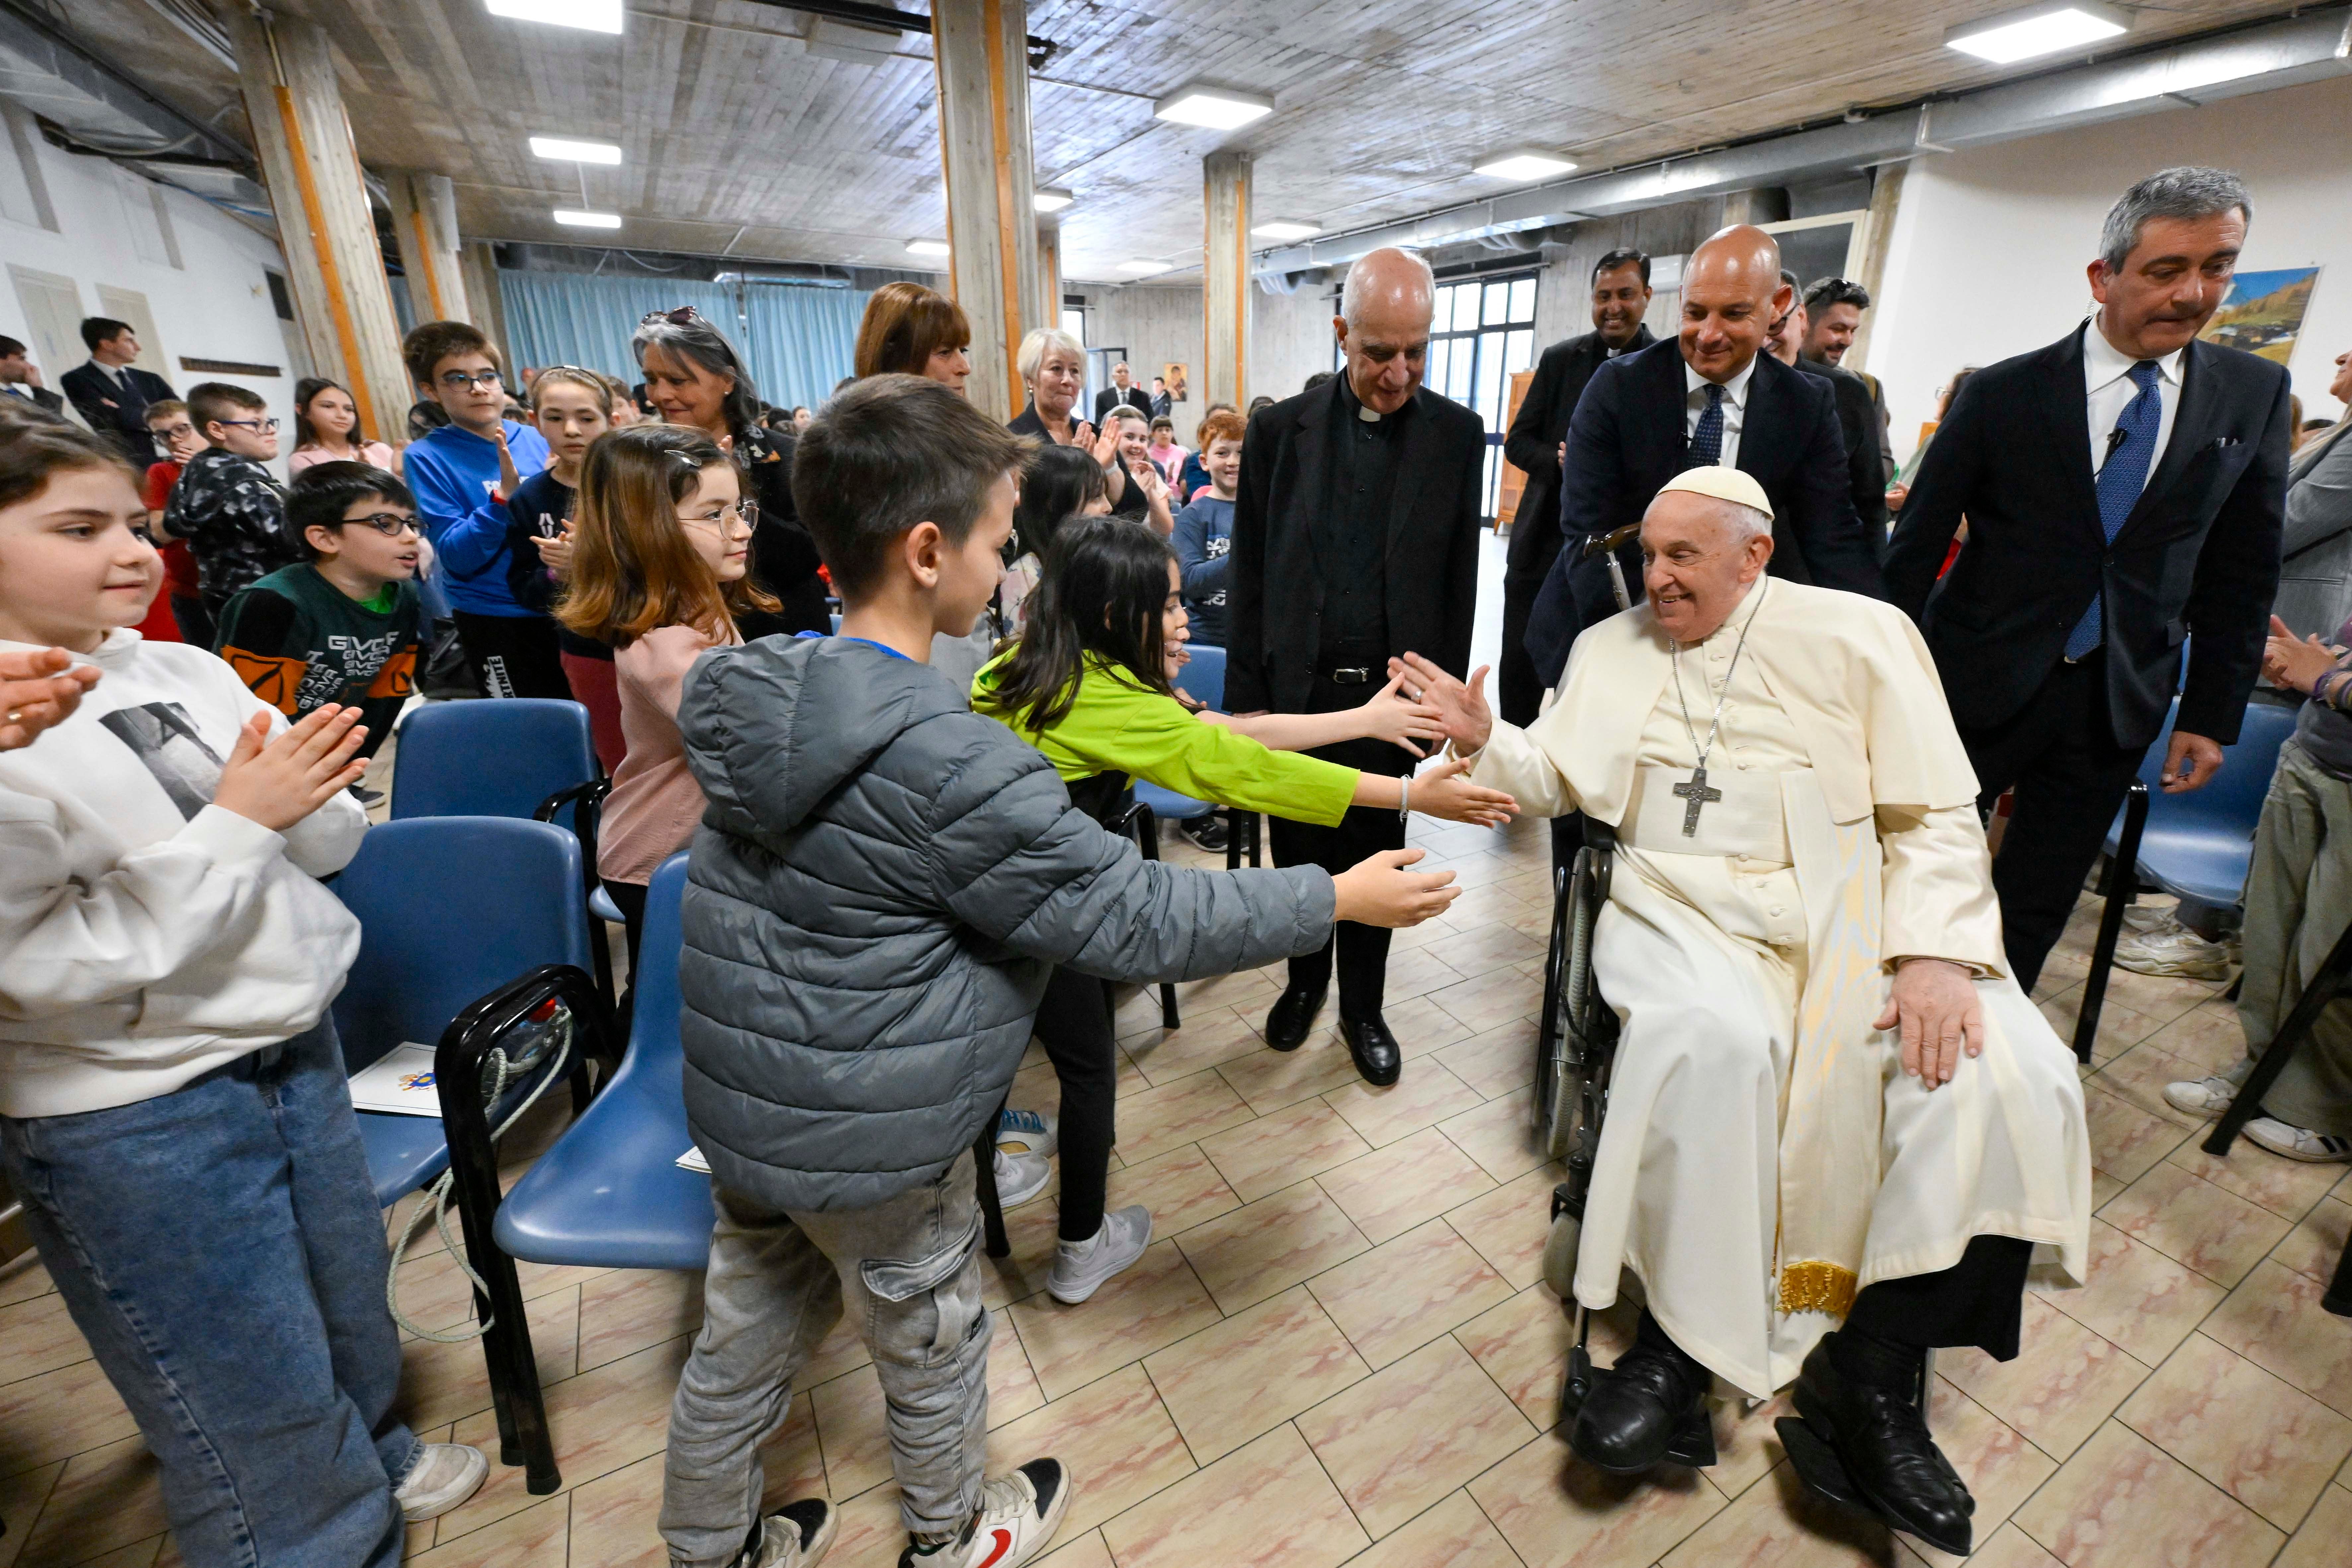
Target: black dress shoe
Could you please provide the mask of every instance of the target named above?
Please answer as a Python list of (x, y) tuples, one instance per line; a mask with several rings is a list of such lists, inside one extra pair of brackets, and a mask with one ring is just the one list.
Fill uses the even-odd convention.
[(1640, 1474), (1667, 1460), (1696, 1468), (1714, 1465), (1717, 1456), (1705, 1395), (1712, 1380), (1706, 1368), (1672, 1344), (1645, 1315), (1643, 1332), (1610, 1370), (1598, 1375), (1575, 1418), (1570, 1436), (1571, 1449), (1587, 1462), (1612, 1474)]
[(1294, 1051), (1304, 1042), (1328, 992), (1328, 982), (1310, 990), (1295, 985), (1286, 990), (1270, 1010), (1265, 1026), (1265, 1037), (1271, 1047), (1278, 1051)]
[(1375, 1087), (1387, 1087), (1398, 1081), (1402, 1065), (1402, 1051), (1381, 1017), (1376, 1014), (1361, 1019), (1350, 1019), (1342, 1015), (1340, 1030), (1361, 1078)]
[(1891, 1528), (1910, 1534), (1941, 1551), (1964, 1557), (1971, 1551), (1974, 1499), (1929, 1434), (1916, 1387), (1899, 1388), (1859, 1382), (1841, 1373), (1832, 1350), (1832, 1332), (1809, 1353), (1793, 1393), (1793, 1403), (1806, 1427), (1832, 1451), (1853, 1494)]

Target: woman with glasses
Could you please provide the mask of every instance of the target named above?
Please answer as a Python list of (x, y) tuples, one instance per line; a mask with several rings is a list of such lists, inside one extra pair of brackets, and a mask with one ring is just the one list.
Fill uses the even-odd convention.
[(702, 431), (666, 424), (609, 432), (589, 447), (580, 472), (568, 588), (556, 613), (572, 632), (612, 646), (626, 749), (601, 816), (598, 871), (625, 919), (633, 973), (650, 877), (667, 858), (687, 847), (704, 812), (704, 796), (688, 769), (676, 718), (683, 679), (700, 653), (741, 640), (737, 629), (774, 613), (777, 603), (746, 575), (753, 546), (755, 505), (744, 498), (738, 468)]
[(647, 395), (667, 424), (698, 429), (726, 451), (742, 471), (748, 499), (754, 506), (750, 582), (777, 602), (740, 625), (745, 639), (780, 632), (830, 631), (831, 622), (818, 551), (799, 520), (791, 491), (793, 437), (763, 425), (755, 384), (739, 352), (719, 330), (690, 307), (646, 315), (632, 339)]
[(360, 439), (356, 406), (348, 389), (326, 378), (308, 377), (298, 382), (295, 396), (296, 447), (287, 461), (290, 478), (320, 462), (357, 461), (396, 475), (399, 471), (398, 454), (383, 441)]

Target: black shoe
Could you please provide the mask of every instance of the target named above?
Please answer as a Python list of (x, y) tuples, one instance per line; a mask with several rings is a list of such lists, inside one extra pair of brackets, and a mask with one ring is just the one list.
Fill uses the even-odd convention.
[(1645, 1313), (1643, 1331), (1611, 1370), (1599, 1374), (1577, 1414), (1569, 1437), (1574, 1452), (1591, 1465), (1613, 1474), (1640, 1474), (1666, 1460), (1696, 1468), (1714, 1465), (1717, 1455), (1705, 1396), (1712, 1380), (1706, 1368), (1669, 1342)]
[(1223, 817), (1213, 814), (1178, 823), (1181, 834), (1199, 849), (1216, 854), (1224, 854), (1229, 847), (1229, 830)]
[(1397, 1082), (1401, 1073), (1402, 1058), (1400, 1047), (1378, 1013), (1362, 1019), (1350, 1019), (1342, 1015), (1340, 1029), (1359, 1072), (1366, 1081), (1375, 1087), (1387, 1087)]
[(1838, 1500), (1835, 1481), (1842, 1479), (1856, 1499), (1890, 1526), (1944, 1552), (1965, 1557), (1971, 1550), (1974, 1499), (1929, 1434), (1916, 1385), (1899, 1388), (1859, 1382), (1841, 1373), (1832, 1349), (1834, 1333), (1825, 1337), (1806, 1357), (1792, 1397), (1806, 1433), (1827, 1447), (1843, 1473), (1819, 1489)]
[(1264, 1035), (1269, 1046), (1279, 1052), (1294, 1050), (1303, 1044), (1328, 992), (1328, 983), (1309, 990), (1295, 985), (1286, 990), (1268, 1013)]

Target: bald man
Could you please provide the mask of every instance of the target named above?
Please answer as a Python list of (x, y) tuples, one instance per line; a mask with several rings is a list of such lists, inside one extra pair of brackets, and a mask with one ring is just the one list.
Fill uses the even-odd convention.
[[(1413, 650), (1458, 675), (1466, 670), (1476, 592), (1486, 433), (1477, 416), (1422, 385), (1433, 306), (1433, 278), (1424, 261), (1399, 249), (1378, 249), (1350, 268), (1333, 329), (1346, 357), (1346, 374), (1252, 416), (1232, 529), (1226, 705), (1234, 711), (1331, 712), (1359, 706), (1382, 688), (1390, 658)], [(1266, 1018), (1265, 1037), (1275, 1050), (1295, 1050), (1307, 1037), (1329, 990), (1336, 949), (1339, 1026), (1361, 1077), (1377, 1087), (1397, 1081), (1402, 1053), (1381, 1016), (1388, 931), (1342, 923), (1332, 946), (1290, 963), (1287, 987)], [(1274, 819), (1270, 844), (1277, 862), (1344, 868), (1405, 841), (1402, 815), (1359, 807), (1332, 829)], [(1353, 741), (1313, 753), (1345, 765), (1393, 776), (1412, 772), (1416, 756), (1385, 741)]]
[[(1878, 596), (1877, 549), (1852, 506), (1849, 467), (1832, 387), (1759, 351), (1795, 304), (1793, 289), (1784, 284), (1777, 242), (1753, 225), (1720, 230), (1695, 251), (1686, 270), (1678, 337), (1601, 366), (1587, 386), (1570, 426), (1561, 492), (1562, 550), (1530, 613), (1524, 647), (1544, 685), (1556, 684), (1579, 630), (1617, 613), (1605, 562), (1583, 559), (1584, 542), (1637, 523), (1662, 486), (1677, 473), (1700, 465), (1736, 468), (1758, 480), (1774, 513), (1772, 576)], [(1619, 552), (1628, 589), (1639, 599), (1642, 563), (1630, 540)]]

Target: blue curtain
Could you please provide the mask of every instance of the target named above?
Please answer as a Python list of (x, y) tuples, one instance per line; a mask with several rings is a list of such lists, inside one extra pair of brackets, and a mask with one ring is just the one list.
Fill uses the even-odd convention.
[(654, 278), (499, 270), (509, 341), (520, 365), (536, 368), (563, 363), (605, 371), (633, 384), (638, 378), (629, 340), (643, 316), (689, 304), (725, 331), (741, 350), (761, 398), (780, 405), (818, 405), (852, 369), (855, 337), (868, 295), (849, 289), (754, 283), (741, 286)]

